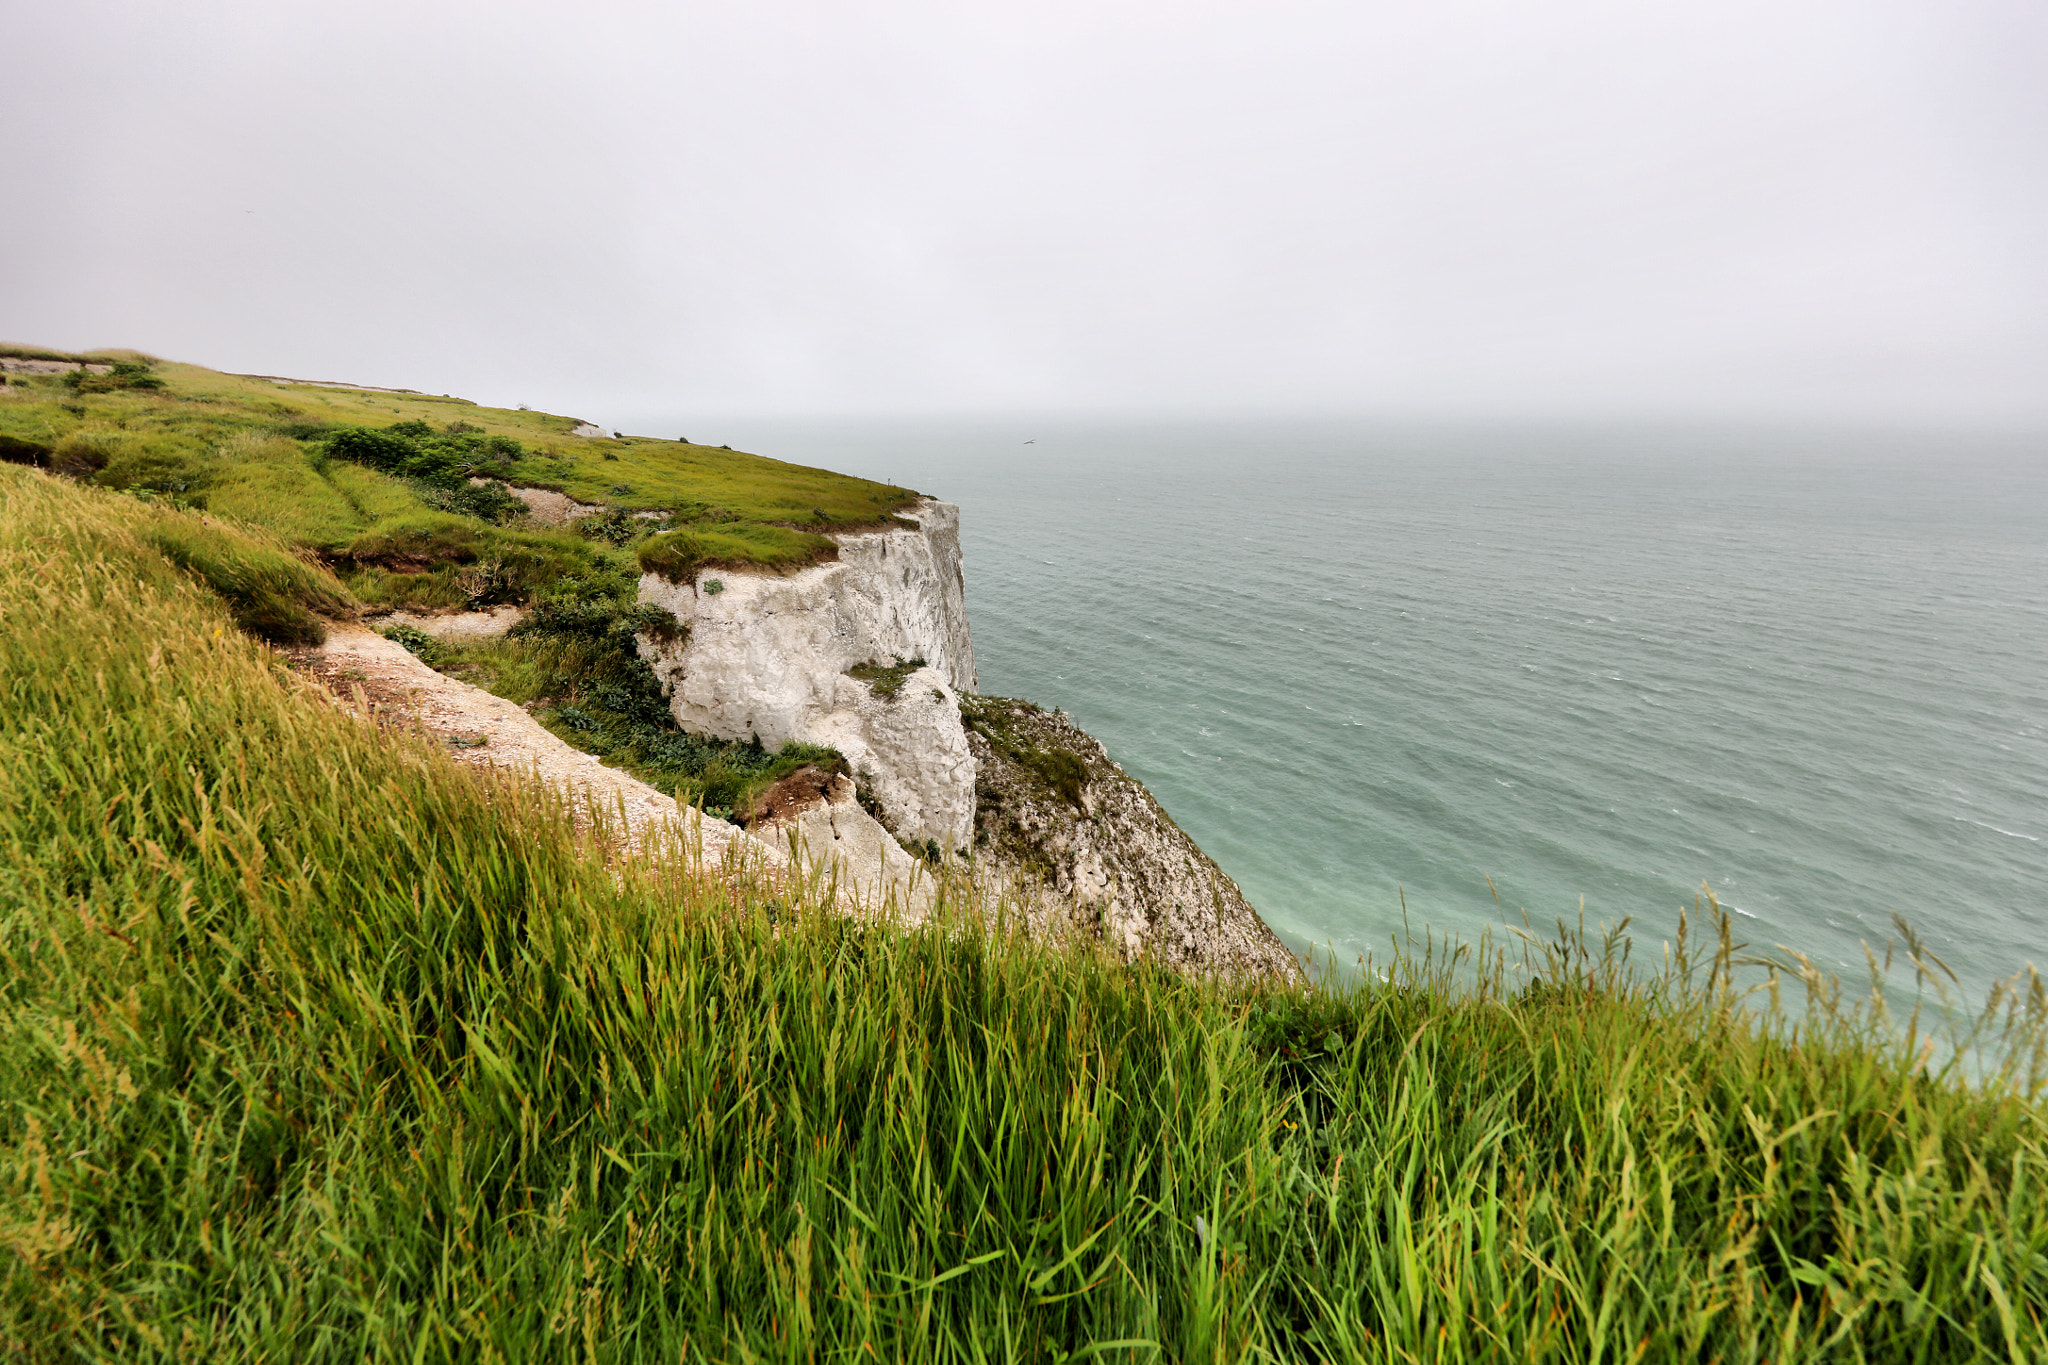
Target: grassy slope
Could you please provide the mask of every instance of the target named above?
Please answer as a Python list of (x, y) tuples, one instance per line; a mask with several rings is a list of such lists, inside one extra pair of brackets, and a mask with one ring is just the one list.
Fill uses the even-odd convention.
[(1084, 1345), (1129, 1360), (2040, 1360), (2048, 1277), (2040, 989), (2003, 1055), (2023, 1064), (1975, 1092), (1923, 1068), (1896, 1028), (1836, 1002), (1798, 1021), (1753, 1018), (1725, 991), (1724, 953), (1645, 982), (1620, 973), (1613, 946), (1565, 944), (1541, 964), (1552, 989), (1511, 996), (1493, 973), (1455, 990), (1443, 962), (1404, 961), (1385, 984), (1293, 994), (1235, 991), (979, 933), (872, 931), (816, 913), (808, 897), (699, 881), (670, 866), (605, 865), (542, 795), (486, 780), (301, 693), (208, 589), (155, 548), (169, 513), (18, 470), (0, 471), (0, 1355), (33, 1360), (1055, 1359)]
[[(913, 491), (740, 452), (644, 438), (586, 439), (569, 435), (576, 419), (537, 412), (484, 408), (460, 399), (327, 388), (226, 374), (189, 365), (157, 362), (162, 390), (80, 394), (66, 389), (59, 378), (14, 376), (0, 395), (0, 434), (56, 448), (94, 448), (111, 463), (95, 477), (108, 484), (151, 487), (266, 526), (327, 554), (342, 553), (374, 529), (448, 535), (462, 520), (427, 508), (395, 481), (356, 466), (340, 465), (338, 474), (315, 458), (321, 429), (420, 420), (440, 429), (456, 422), (520, 442), (524, 454), (492, 471), (516, 485), (554, 488), (587, 503), (665, 512), (709, 546), (702, 560), (729, 565), (806, 563), (832, 552), (818, 531), (867, 525), (917, 500)], [(461, 605), (447, 593), (410, 595), (373, 580), (367, 593), (413, 605)], [(0, 347), (0, 352), (55, 356), (34, 348)]]
[[(151, 372), (162, 388), (77, 393), (58, 376), (12, 376), (0, 393), (0, 455), (30, 456), (103, 485), (153, 495), (274, 532), (335, 568), (348, 592), (367, 605), (433, 611), (548, 600), (567, 605), (583, 628), (437, 651), (434, 661), (513, 701), (542, 703), (536, 717), (565, 740), (633, 772), (670, 794), (720, 813), (745, 806), (751, 794), (817, 753), (763, 754), (680, 736), (631, 645), (632, 605), (641, 562), (682, 573), (704, 565), (784, 567), (811, 563), (835, 550), (820, 530), (867, 525), (917, 498), (908, 490), (739, 452), (644, 439), (590, 440), (569, 435), (575, 418), (483, 408), (459, 399), (286, 384), (157, 360)], [(488, 463), (488, 473), (517, 485), (549, 487), (614, 510), (571, 531), (492, 523), (422, 501), (435, 491), (328, 453), (325, 436), (352, 427), (384, 428), (408, 420), (517, 441), (518, 457)], [(146, 360), (132, 351), (73, 356), (41, 348), (0, 345), (0, 354), (59, 360)], [(318, 625), (302, 612), (266, 635), (280, 643), (317, 639)], [(634, 518), (633, 510), (661, 510), (658, 521)], [(345, 595), (321, 609), (347, 608)]]

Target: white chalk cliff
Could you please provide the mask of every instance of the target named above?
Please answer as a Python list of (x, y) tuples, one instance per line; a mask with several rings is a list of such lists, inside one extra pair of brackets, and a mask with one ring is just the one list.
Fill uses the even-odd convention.
[[(888, 892), (920, 914), (932, 895), (898, 841), (972, 854), (965, 867), (974, 896), (1018, 902), (1034, 929), (1099, 937), (1127, 957), (1145, 956), (1207, 974), (1298, 976), (1299, 966), (1230, 880), (1091, 739), (1065, 719), (1023, 703), (974, 697), (978, 686), (965, 606), (956, 505), (927, 499), (900, 516), (908, 525), (836, 536), (838, 560), (787, 573), (704, 569), (680, 584), (651, 573), (640, 581), (640, 601), (669, 610), (686, 629), (668, 643), (642, 635), (640, 649), (669, 692), (671, 710), (683, 730), (730, 740), (758, 737), (770, 749), (792, 740), (834, 747), (850, 762), (862, 796), (879, 804), (883, 825), (863, 817), (850, 784), (839, 778), (817, 806), (775, 816), (756, 830), (771, 842), (788, 838), (852, 883)], [(923, 664), (880, 685), (848, 676), (859, 665)]]
[[(731, 741), (757, 736), (770, 749), (792, 740), (833, 746), (843, 754), (900, 839), (964, 849), (973, 830), (975, 765), (958, 712), (957, 697), (978, 687), (962, 579), (957, 505), (927, 499), (899, 516), (908, 525), (837, 535), (838, 559), (784, 574), (706, 569), (681, 584), (650, 574), (640, 581), (639, 600), (669, 610), (688, 632), (672, 645), (643, 638), (642, 652), (669, 690), (671, 710), (682, 729)], [(847, 674), (857, 665), (924, 659), (891, 698)]]

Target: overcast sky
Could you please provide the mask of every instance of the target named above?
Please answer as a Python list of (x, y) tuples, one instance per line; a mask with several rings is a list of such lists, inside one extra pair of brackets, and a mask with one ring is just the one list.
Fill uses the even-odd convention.
[(681, 414), (1239, 411), (1852, 418), (2048, 422), (2048, 5), (2038, 0), (1345, 0), (718, 3), (12, 1), (0, 6), (0, 337), (69, 347), (128, 345), (224, 368), (407, 386), (630, 423)]

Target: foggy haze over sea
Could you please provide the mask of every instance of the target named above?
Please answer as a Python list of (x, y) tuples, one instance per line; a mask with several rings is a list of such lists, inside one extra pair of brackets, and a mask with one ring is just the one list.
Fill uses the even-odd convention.
[(1352, 952), (1383, 944), (1404, 892), (1417, 921), (1468, 933), (1514, 914), (1642, 915), (1653, 932), (1706, 880), (1772, 941), (1853, 969), (1894, 908), (1924, 928), (1974, 987), (2048, 952), (2039, 894), (2048, 855), (2048, 7), (2031, 0), (1751, 0), (1386, 3), (592, 4), (76, 0), (0, 8), (9, 210), (0, 216), (0, 338), (70, 348), (125, 345), (222, 369), (448, 392), (896, 480), (962, 503), (972, 619), (985, 687), (1068, 708), (1144, 780), (1288, 937)]

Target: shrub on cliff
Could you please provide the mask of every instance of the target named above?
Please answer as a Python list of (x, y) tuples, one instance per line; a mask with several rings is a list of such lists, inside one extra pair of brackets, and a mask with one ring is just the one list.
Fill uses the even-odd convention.
[(337, 430), (326, 438), (326, 450), (331, 457), (349, 460), (395, 476), (449, 489), (460, 488), (471, 477), (520, 458), (524, 451), (518, 441), (504, 436), (487, 437), (461, 423), (461, 431), (437, 430), (423, 421), (410, 420), (379, 429), (357, 426)]
[(926, 666), (926, 661), (921, 657), (907, 660), (897, 654), (893, 664), (885, 664), (876, 659), (855, 665), (845, 671), (847, 676), (868, 684), (872, 694), (885, 701), (894, 701), (912, 674)]
[(146, 362), (116, 360), (105, 374), (82, 367), (65, 374), (63, 381), (65, 386), (80, 394), (108, 393), (124, 390), (161, 390), (165, 382), (152, 372), (152, 366)]

